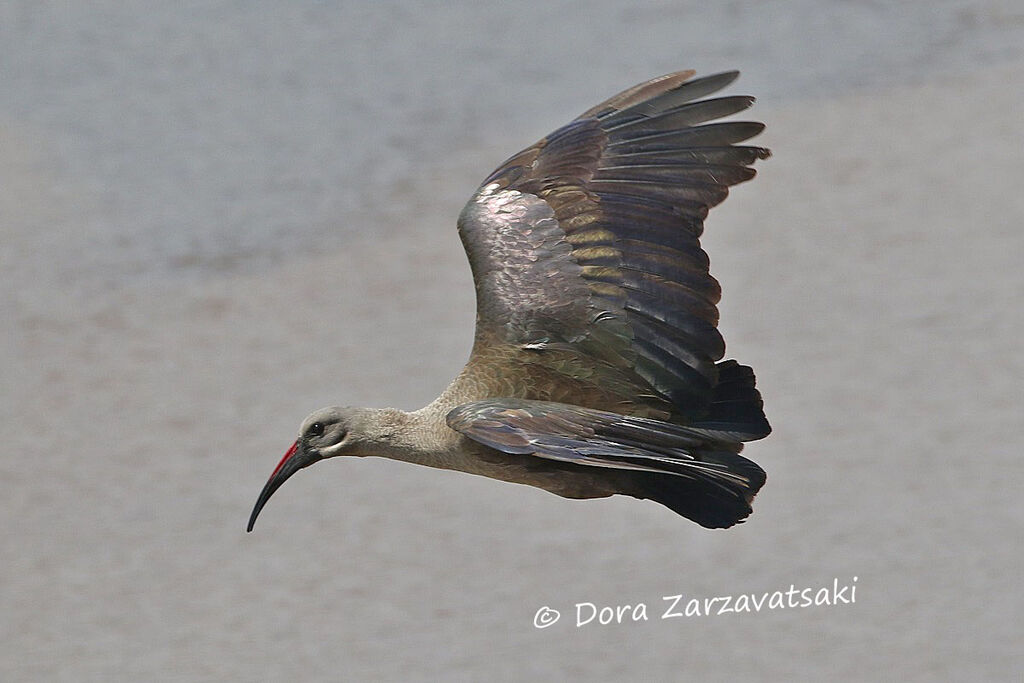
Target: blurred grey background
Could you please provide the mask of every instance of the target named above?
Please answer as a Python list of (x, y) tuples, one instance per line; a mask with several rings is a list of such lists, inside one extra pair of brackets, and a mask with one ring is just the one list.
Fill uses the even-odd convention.
[[(4, 680), (725, 680), (1010, 680), (1021, 671), (1021, 420), (1024, 179), (1024, 9), (1016, 0), (910, 2), (319, 2), (45, 3), (0, 1), (0, 106), (1, 458), (0, 677)], [(299, 474), (276, 495), (249, 536), (243, 528), (258, 491), (309, 410), (334, 403), (417, 408), (439, 392), (469, 354), (473, 316), (472, 287), (453, 221), (474, 187), (501, 160), (623, 87), (678, 68), (744, 71), (731, 93), (754, 93), (772, 157), (709, 218), (704, 243), (724, 290), (721, 325), (732, 356), (755, 367), (775, 433), (746, 451), (770, 473), (749, 522), (725, 533), (703, 530), (658, 505), (626, 499), (567, 502), (542, 491), (381, 460), (331, 461)], [(664, 596), (710, 597), (849, 583), (858, 576), (856, 604), (660, 620)], [(648, 622), (575, 627), (577, 603), (649, 605)], [(545, 604), (563, 612), (561, 622), (535, 630), (534, 613)]]

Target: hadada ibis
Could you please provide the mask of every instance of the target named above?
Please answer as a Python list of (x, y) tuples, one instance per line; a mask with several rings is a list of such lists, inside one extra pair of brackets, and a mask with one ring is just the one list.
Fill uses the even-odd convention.
[(707, 528), (727, 528), (745, 519), (765, 478), (764, 470), (739, 454), (744, 443), (770, 434), (752, 368), (724, 358), (725, 344), (717, 328), (720, 291), (699, 241), (708, 209), (726, 199), (729, 187), (754, 177), (753, 162), (769, 157), (768, 149), (740, 144), (763, 131), (762, 123), (739, 121), (711, 122), (747, 109), (755, 100), (748, 96), (707, 97), (734, 81), (737, 71), (693, 79), (694, 71), (681, 71), (645, 82), (610, 98), (504, 162), (483, 181), (460, 214), (458, 227), (477, 289), (475, 341), (466, 367), (432, 403), (416, 411), (338, 407), (318, 409), (303, 421), (297, 438), (266, 482), (249, 519), (248, 531), (272, 494), (298, 470), (335, 456), (378, 456), (538, 487), (567, 498), (588, 499), (618, 494), (655, 501)]

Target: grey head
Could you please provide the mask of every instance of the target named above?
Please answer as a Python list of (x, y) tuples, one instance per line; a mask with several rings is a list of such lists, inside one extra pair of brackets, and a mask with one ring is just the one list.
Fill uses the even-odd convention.
[(278, 488), (297, 471), (324, 459), (344, 455), (374, 455), (374, 443), (387, 436), (377, 428), (381, 411), (362, 408), (344, 407), (330, 407), (317, 410), (303, 420), (297, 439), (287, 451), (268, 479), (256, 503), (249, 520), (247, 531), (252, 531), (257, 517), (268, 500)]

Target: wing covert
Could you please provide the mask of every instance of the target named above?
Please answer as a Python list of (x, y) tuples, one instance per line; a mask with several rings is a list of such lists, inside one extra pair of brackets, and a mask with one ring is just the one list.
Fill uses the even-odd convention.
[[(694, 521), (710, 527), (728, 527), (750, 514), (750, 503), (766, 480), (764, 471), (755, 463), (739, 455), (741, 444), (730, 435), (640, 417), (623, 415), (571, 405), (541, 401), (501, 398), (473, 402), (459, 406), (447, 414), (447, 425), (473, 440), (505, 453), (530, 456), (582, 466), (617, 471), (628, 476), (625, 492), (638, 497), (655, 499)], [(759, 437), (755, 435), (740, 435), (743, 441)]]

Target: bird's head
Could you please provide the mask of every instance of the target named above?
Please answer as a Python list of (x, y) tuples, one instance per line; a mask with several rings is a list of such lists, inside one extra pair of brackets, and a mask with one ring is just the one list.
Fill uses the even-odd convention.
[(247, 530), (251, 532), (261, 510), (275, 491), (297, 471), (323, 459), (343, 455), (370, 455), (367, 436), (374, 431), (371, 427), (374, 411), (364, 409), (343, 407), (331, 407), (318, 410), (308, 416), (301, 425), (298, 438), (284, 455), (270, 476), (258, 498), (249, 520)]

